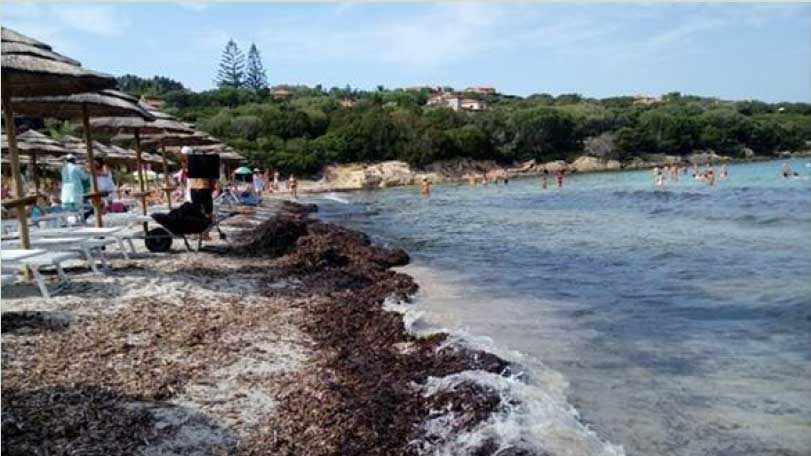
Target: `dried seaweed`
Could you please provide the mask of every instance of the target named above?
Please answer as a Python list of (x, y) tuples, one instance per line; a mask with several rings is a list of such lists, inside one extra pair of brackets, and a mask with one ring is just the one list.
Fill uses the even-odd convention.
[[(441, 444), (421, 426), (439, 410), (451, 410), (455, 415), (452, 432), (469, 431), (505, 405), (497, 392), (471, 382), (425, 397), (419, 387), (429, 379), (473, 369), (508, 375), (509, 364), (494, 355), (447, 345), (445, 333), (419, 339), (406, 332), (401, 315), (383, 309), (384, 300), (391, 297), (407, 299), (418, 289), (411, 277), (388, 269), (409, 262), (406, 252), (373, 245), (365, 234), (308, 218), (317, 207), (283, 204), (278, 215), (243, 234), (235, 245), (205, 264), (190, 264), (177, 271), (204, 280), (231, 280), (261, 271), (266, 281), (258, 305), (236, 298), (204, 303), (190, 295), (180, 306), (155, 297), (130, 302), (123, 311), (78, 319), (56, 330), (26, 330), (44, 319), (34, 314), (3, 317), (3, 402), (2, 451), (12, 454), (135, 454), (175, 431), (157, 427), (153, 415), (133, 403), (157, 404), (180, 395), (191, 386), (211, 382), (214, 369), (230, 364), (238, 354), (250, 349), (239, 336), (247, 331), (274, 331), (281, 312), (296, 308), (296, 325), (313, 341), (307, 364), (303, 369), (243, 378), (254, 389), (273, 396), (278, 402), (274, 413), (250, 428), (236, 428), (240, 438), (201, 453), (256, 455), (417, 455), (426, 444)], [(475, 455), (525, 456), (531, 454), (520, 448), (500, 450), (496, 442), (488, 441), (474, 451)], [(247, 256), (255, 263), (247, 270), (238, 269)], [(289, 282), (297, 284), (279, 288), (273, 284)]]

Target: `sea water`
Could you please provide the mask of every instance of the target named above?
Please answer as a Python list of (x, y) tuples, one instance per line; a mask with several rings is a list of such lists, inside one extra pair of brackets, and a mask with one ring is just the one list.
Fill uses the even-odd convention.
[(481, 432), (502, 433), (506, 440), (530, 442), (555, 454), (618, 454), (617, 445), (630, 455), (811, 455), (811, 170), (803, 159), (790, 162), (800, 178), (783, 179), (780, 161), (730, 165), (728, 178), (709, 186), (685, 174), (657, 190), (651, 170), (567, 176), (563, 188), (541, 188), (539, 178), (517, 179), (489, 186), (437, 185), (429, 199), (420, 197), (415, 187), (341, 195), (347, 204), (319, 200), (324, 218), (368, 232), (376, 241), (408, 250), (413, 264), (403, 269), (422, 286), (413, 306), (426, 325), (447, 329), (469, 343), (481, 342), (527, 368), (518, 387), (493, 378), (479, 379), (529, 402), (521, 416), (495, 419)]

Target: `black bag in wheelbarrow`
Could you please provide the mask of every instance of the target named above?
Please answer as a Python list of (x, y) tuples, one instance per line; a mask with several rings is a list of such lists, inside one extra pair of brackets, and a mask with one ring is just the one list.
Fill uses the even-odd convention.
[(200, 234), (206, 231), (211, 225), (212, 221), (190, 203), (186, 202), (179, 207), (166, 213), (160, 213), (152, 214), (152, 218), (163, 228), (155, 228), (149, 231), (145, 239), (145, 244), (148, 249), (153, 252), (163, 252), (168, 251), (171, 247), (173, 237), (180, 236), (185, 239), (185, 235), (196, 234)]

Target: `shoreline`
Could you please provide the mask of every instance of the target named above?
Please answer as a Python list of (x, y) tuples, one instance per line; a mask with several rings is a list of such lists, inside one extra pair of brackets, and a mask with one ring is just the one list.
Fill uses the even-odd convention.
[(544, 163), (539, 163), (533, 160), (505, 165), (488, 160), (455, 159), (434, 163), (423, 169), (412, 169), (407, 163), (398, 161), (388, 161), (373, 163), (353, 163), (330, 165), (324, 168), (321, 180), (300, 179), (299, 184), (300, 193), (351, 192), (361, 190), (372, 190), (416, 185), (425, 177), (435, 184), (450, 183), (464, 183), (470, 175), (480, 176), (486, 169), (488, 177), (497, 179), (538, 177), (544, 174), (544, 169), (550, 173), (550, 179), (558, 170), (568, 174), (585, 174), (645, 170), (675, 162), (688, 162), (702, 165), (709, 162), (734, 164), (797, 159), (811, 157), (811, 151), (781, 154), (780, 156), (753, 156), (746, 158), (736, 158), (718, 155), (713, 152), (692, 154), (686, 157), (668, 156), (649, 157), (648, 161), (638, 158), (624, 163), (614, 160), (606, 160), (584, 155), (571, 162), (561, 160)]
[[(4, 296), (3, 335), (3, 451), (16, 455), (44, 449), (52, 453), (80, 448), (107, 454), (243, 454), (426, 454), (452, 444), (454, 438), (487, 421), (495, 413), (513, 406), (489, 386), (463, 379), (446, 388), (436, 388), (436, 381), (474, 371), (509, 379), (510, 364), (492, 354), (451, 343), (446, 332), (420, 337), (408, 333), (402, 314), (388, 309), (393, 301), (408, 303), (418, 287), (411, 277), (391, 269), (409, 263), (406, 252), (373, 245), (365, 234), (311, 218), (316, 206), (283, 202), (275, 215), (261, 222), (243, 217), (228, 224), (233, 228), (248, 228), (233, 235), (239, 242), (198, 253), (175, 252), (155, 258), (113, 261), (116, 269), (109, 277), (81, 273), (67, 294), (45, 301), (31, 293), (27, 284)], [(469, 453), (479, 455), (529, 455), (538, 453), (493, 439), (479, 441)]]

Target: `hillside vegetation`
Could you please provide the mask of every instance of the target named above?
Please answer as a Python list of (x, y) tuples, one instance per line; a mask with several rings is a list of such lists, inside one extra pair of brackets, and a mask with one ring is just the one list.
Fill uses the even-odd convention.
[(397, 159), (418, 167), (440, 160), (455, 158), (491, 159), (501, 162), (532, 159), (544, 161), (572, 159), (583, 154), (623, 161), (650, 154), (686, 155), (698, 150), (712, 150), (719, 154), (738, 157), (808, 149), (811, 142), (811, 103), (766, 103), (758, 101), (729, 101), (670, 93), (650, 104), (641, 104), (632, 96), (592, 99), (573, 94), (555, 96), (540, 94), (524, 97), (467, 93), (464, 97), (484, 100), (488, 108), (480, 112), (455, 111), (448, 108), (425, 106), (431, 94), (428, 90), (415, 91), (380, 87), (376, 91), (298, 86), (285, 88), (291, 94), (283, 100), (275, 99), (272, 90), (225, 87), (197, 93), (185, 89), (179, 84), (165, 78), (146, 80), (128, 76), (122, 88), (136, 95), (146, 94), (161, 95), (166, 102), (166, 110), (229, 143), (247, 156), (251, 165), (307, 174), (316, 172), (328, 163), (371, 162)]

